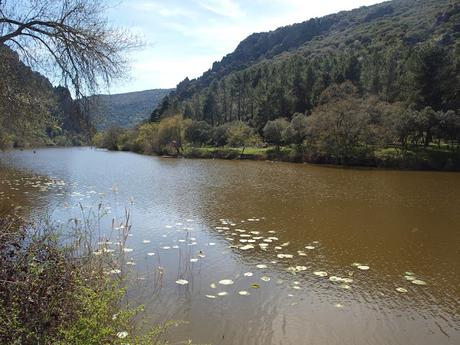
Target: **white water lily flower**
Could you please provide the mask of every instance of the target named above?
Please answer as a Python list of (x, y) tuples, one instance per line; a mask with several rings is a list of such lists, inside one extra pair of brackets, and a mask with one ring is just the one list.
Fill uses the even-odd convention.
[(309, 250), (313, 250), (316, 248), (314, 246), (308, 245), (304, 248)]
[(214, 283), (211, 283), (210, 286), (213, 290), (214, 289), (218, 286)]
[(222, 279), (224, 280), (221, 280), (220, 279), (219, 284), (224, 285), (230, 285), (234, 284), (234, 281), (230, 279)]
[(192, 258), (191, 257), (190, 262), (198, 262), (198, 259), (196, 258)]
[(228, 295), (228, 293), (224, 291), (220, 292), (216, 295), (220, 296), (224, 296)]
[(267, 276), (262, 276), (260, 279), (263, 281), (267, 282), (270, 281), (271, 278)]
[(118, 332), (117, 335), (118, 338), (123, 339), (127, 337), (128, 336), (128, 332), (124, 331), (120, 332)]
[(205, 297), (210, 299), (214, 299), (217, 297), (214, 295), (205, 295)]
[(243, 291), (239, 291), (238, 294), (243, 296), (247, 296), (251, 294), (247, 291), (245, 290), (241, 290)]
[(250, 277), (253, 276), (253, 273), (251, 272), (248, 272), (244, 273), (245, 278), (246, 277)]
[(146, 254), (149, 256), (153, 256), (156, 254), (154, 252), (150, 252)]
[(313, 274), (319, 277), (324, 277), (328, 276), (328, 273), (324, 271), (317, 271), (313, 272)]
[(187, 285), (189, 282), (187, 280), (183, 279), (180, 279), (176, 281), (177, 284), (182, 285)]
[(212, 242), (211, 242), (207, 244), (210, 246), (214, 246), (216, 244)]
[(358, 269), (363, 270), (369, 270), (370, 268), (369, 266), (365, 265), (361, 265), (357, 266)]

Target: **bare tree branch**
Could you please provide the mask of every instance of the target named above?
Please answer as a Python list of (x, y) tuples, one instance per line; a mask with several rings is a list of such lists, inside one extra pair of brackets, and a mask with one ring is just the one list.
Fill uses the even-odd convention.
[(70, 86), (78, 97), (96, 91), (101, 84), (108, 86), (113, 79), (123, 77), (127, 69), (127, 61), (125, 53), (142, 45), (138, 38), (126, 31), (109, 26), (104, 15), (106, 8), (102, 0), (23, 0), (19, 5), (16, 1), (0, 0), (0, 44), (16, 46), (22, 56), (29, 59), (37, 68), (48, 69), (60, 75), (60, 79), (64, 86)]

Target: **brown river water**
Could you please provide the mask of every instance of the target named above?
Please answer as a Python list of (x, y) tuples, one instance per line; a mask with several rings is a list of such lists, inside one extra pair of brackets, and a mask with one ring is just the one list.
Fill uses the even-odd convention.
[(173, 319), (187, 321), (169, 332), (169, 341), (176, 343), (189, 339), (198, 344), (361, 344), (365, 345), (384, 344), (423, 345), (460, 344), (460, 173), (391, 171), (327, 167), (299, 164), (243, 161), (170, 159), (81, 148), (16, 151), (0, 154), (0, 212), (9, 212), (14, 208), (33, 217), (45, 214), (60, 222), (81, 216), (80, 203), (85, 211), (94, 210), (100, 202), (107, 213), (101, 231), (109, 238), (112, 217), (121, 221), (126, 207), (131, 210), (133, 235), (128, 238), (127, 267), (132, 283), (129, 293), (130, 302), (145, 304), (144, 319), (148, 325)]

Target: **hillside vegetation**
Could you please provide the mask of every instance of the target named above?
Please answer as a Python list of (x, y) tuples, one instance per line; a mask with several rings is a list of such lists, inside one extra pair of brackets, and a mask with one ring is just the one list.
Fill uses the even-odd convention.
[[(423, 169), (460, 169), (460, 0), (396, 0), (315, 19), (263, 33), (253, 34), (240, 43), (234, 52), (226, 56), (198, 79), (181, 81), (152, 113), (151, 124), (129, 133), (110, 133), (105, 137), (106, 147), (141, 150), (145, 152), (168, 153), (202, 157), (237, 157), (231, 147), (238, 147), (243, 154), (246, 146), (258, 147), (256, 158)], [(202, 149), (210, 146), (224, 149)]]
[(93, 121), (98, 130), (103, 130), (113, 126), (117, 126), (123, 128), (128, 128), (133, 127), (148, 119), (152, 111), (159, 103), (172, 89), (155, 89), (136, 92), (108, 95), (96, 95), (88, 98), (89, 108), (89, 116)]
[(88, 141), (92, 127), (91, 123), (73, 100), (68, 89), (64, 87), (53, 87), (49, 80), (39, 73), (34, 71), (23, 63), (15, 52), (6, 46), (0, 46), (0, 149), (11, 147), (23, 147), (39, 145), (77, 145)]

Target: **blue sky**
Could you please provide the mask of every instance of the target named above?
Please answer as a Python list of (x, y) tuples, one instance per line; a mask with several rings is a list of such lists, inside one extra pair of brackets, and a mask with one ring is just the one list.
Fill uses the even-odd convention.
[(310, 18), (378, 3), (382, 0), (228, 0), (123, 0), (117, 2), (116, 6), (109, 10), (108, 16), (111, 24), (128, 28), (139, 35), (147, 43), (144, 48), (129, 54), (132, 66), (129, 80), (112, 85), (110, 92), (115, 93), (157, 88), (168, 88), (173, 87), (186, 77), (193, 78), (197, 77), (210, 68), (214, 61), (218, 61), (225, 55), (233, 51), (241, 40), (254, 32), (269, 31), (282, 26), (304, 21)]

